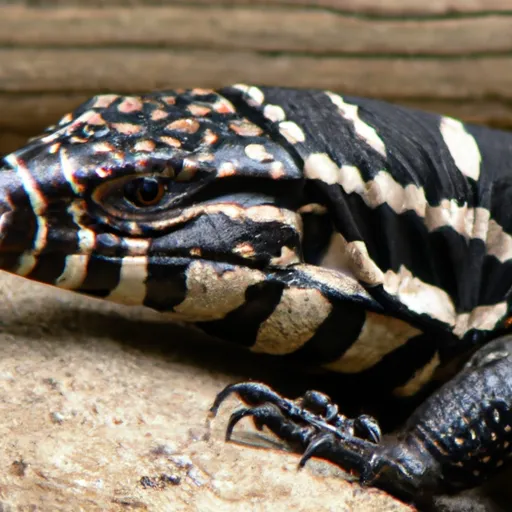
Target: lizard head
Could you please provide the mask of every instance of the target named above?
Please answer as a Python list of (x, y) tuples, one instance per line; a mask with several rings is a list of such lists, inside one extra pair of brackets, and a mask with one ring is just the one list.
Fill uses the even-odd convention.
[(0, 268), (42, 282), (126, 303), (143, 304), (166, 310), (183, 301), (191, 286), (218, 280), (227, 272), (239, 272), (237, 281), (259, 282), (262, 270), (269, 267), (286, 267), (301, 261), (301, 223), (296, 208), (302, 185), (302, 174), (292, 157), (259, 126), (240, 113), (229, 99), (215, 91), (194, 89), (136, 96), (100, 95), (89, 100), (25, 146), (0, 160)]

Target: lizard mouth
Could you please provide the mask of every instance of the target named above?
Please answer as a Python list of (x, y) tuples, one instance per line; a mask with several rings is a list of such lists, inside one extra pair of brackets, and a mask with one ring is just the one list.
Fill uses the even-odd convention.
[(204, 321), (222, 317), (223, 312), (231, 311), (245, 302), (247, 290), (251, 289), (257, 292), (261, 286), (266, 284), (272, 272), (261, 270), (248, 266), (198, 258), (169, 257), (161, 258), (138, 257), (106, 258), (92, 257), (87, 264), (91, 270), (80, 287), (74, 288), (77, 292), (126, 305), (142, 305), (161, 312), (173, 313), (188, 321)]
[[(191, 206), (169, 220), (170, 225), (158, 231), (157, 236), (147, 238), (119, 237), (111, 233), (97, 234), (93, 251), (87, 263), (87, 276), (76, 290), (88, 294), (127, 304), (140, 304), (162, 311), (174, 311), (191, 296), (202, 297), (197, 304), (203, 304), (206, 312), (186, 311), (186, 318), (207, 318), (216, 311), (213, 304), (228, 300), (236, 289), (246, 289), (265, 281), (272, 270), (285, 269), (302, 262), (301, 246), (302, 224), (299, 215), (289, 210), (283, 210), (271, 205), (251, 205), (245, 209), (234, 203), (224, 201)], [(61, 280), (56, 285), (63, 287), (69, 286)], [(78, 257), (75, 265), (79, 267), (83, 264)], [(117, 247), (117, 254), (108, 248), (113, 246)], [(119, 253), (121, 247), (125, 253)]]
[[(172, 294), (183, 299), (183, 290), (191, 287), (182, 283), (201, 273), (207, 273), (204, 281), (214, 288), (218, 279), (211, 276), (231, 275), (236, 271), (252, 278), (274, 268), (287, 268), (302, 261), (302, 217), (280, 197), (267, 194), (248, 193), (239, 189), (224, 195), (208, 194), (197, 200), (155, 215), (148, 211), (146, 215), (138, 214), (137, 222), (128, 216), (116, 215), (97, 204), (78, 204), (74, 217), (85, 233), (94, 230), (94, 239), (90, 243), (90, 253), (86, 278), (78, 288), (73, 284), (75, 291), (132, 303), (131, 297), (138, 296), (135, 303), (140, 303), (144, 288), (158, 288), (164, 283), (165, 291), (155, 293), (160, 297), (166, 296), (166, 310)], [(114, 292), (123, 283), (124, 288), (140, 292)], [(60, 279), (56, 284), (65, 287), (69, 286)]]
[[(295, 224), (294, 213), (289, 210), (283, 212), (272, 205), (251, 205), (244, 210), (226, 202), (195, 205), (183, 210), (180, 222), (152, 237), (123, 236), (121, 232), (102, 230), (98, 224), (78, 227), (76, 223), (62, 224), (64, 216), (55, 211), (52, 216), (24, 223), (27, 228), (25, 234), (30, 248), (38, 236), (46, 235), (46, 249), (37, 254), (27, 249), (18, 236), (12, 238), (13, 227), (22, 225), (22, 212), (2, 211), (2, 235), (0, 249), (0, 268), (4, 269), (37, 281), (127, 305), (142, 305), (159, 311), (176, 313), (180, 318), (193, 321), (210, 320), (225, 312), (235, 309), (244, 302), (246, 293), (266, 297), (268, 285), (268, 278), (274, 270), (283, 270), (301, 262), (301, 229), (300, 217)], [(286, 217), (290, 222), (281, 222)]]

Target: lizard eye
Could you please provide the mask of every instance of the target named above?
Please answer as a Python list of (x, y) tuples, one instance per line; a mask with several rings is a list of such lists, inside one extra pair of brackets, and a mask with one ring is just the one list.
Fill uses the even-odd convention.
[(165, 184), (156, 178), (150, 177), (141, 177), (132, 180), (125, 184), (124, 189), (124, 197), (133, 204), (138, 207), (148, 207), (157, 205), (160, 202), (164, 195), (166, 188)]

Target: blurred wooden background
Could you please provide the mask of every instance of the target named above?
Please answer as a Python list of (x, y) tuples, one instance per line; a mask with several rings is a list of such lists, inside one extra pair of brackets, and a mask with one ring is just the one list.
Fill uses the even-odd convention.
[(0, 0), (0, 154), (11, 150), (89, 96), (99, 92), (133, 92), (182, 86), (218, 86), (235, 82), (328, 88), (345, 93), (383, 98), (387, 100), (441, 112), (468, 120), (512, 128), (512, 0), (218, 0), (87, 0)]

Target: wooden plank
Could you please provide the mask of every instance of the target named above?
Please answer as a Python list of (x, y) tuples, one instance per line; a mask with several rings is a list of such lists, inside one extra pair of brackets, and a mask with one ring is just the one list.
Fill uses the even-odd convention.
[(17, 134), (21, 134), (26, 138), (29, 134), (38, 132), (46, 126), (54, 123), (59, 117), (72, 110), (78, 105), (87, 99), (91, 95), (86, 93), (65, 94), (55, 93), (23, 93), (12, 95), (4, 93), (0, 95), (0, 132)]
[(182, 6), (143, 8), (93, 8), (45, 10), (16, 6), (3, 8), (0, 20), (0, 45), (19, 47), (94, 47), (103, 48), (133, 45), (137, 48), (183, 48), (301, 53), (329, 55), (370, 55), (467, 56), (512, 53), (512, 15), (497, 15), (473, 17), (459, 20), (448, 19), (404, 20), (389, 19), (375, 20), (356, 18), (331, 11), (277, 8), (270, 11), (253, 7), (235, 9), (226, 7)]
[(26, 142), (27, 138), (27, 135), (15, 134), (10, 131), (8, 132), (0, 132), (0, 156), (8, 153), (20, 147)]
[[(512, 4), (510, 0), (430, 0), (426, 2), (415, 0), (278, 0), (154, 0), (94, 0), (88, 0), (86, 5), (104, 7), (129, 5), (134, 6), (142, 5), (150, 7), (156, 6), (183, 5), (201, 5), (222, 4), (235, 7), (247, 5), (264, 7), (269, 6), (307, 7), (313, 9), (328, 9), (336, 11), (352, 13), (356, 15), (389, 16), (446, 16), (484, 14), (499, 12), (512, 12)], [(81, 0), (6, 0), (11, 4), (49, 7), (54, 6), (67, 7), (71, 6), (82, 7), (86, 3)]]
[(427, 2), (408, 0), (257, 0), (209, 0), (179, 1), (166, 0), (96, 1), (11, 0), (4, 3), (0, 2), (0, 152), (10, 151), (18, 140), (37, 132), (91, 95), (103, 92), (137, 93), (155, 89), (193, 86), (216, 87), (235, 82), (333, 89), (345, 94), (375, 97), (456, 116), (466, 120), (512, 127), (512, 0), (434, 0)]
[(493, 97), (512, 100), (512, 59), (507, 57), (489, 57), (433, 60), (396, 58), (356, 58), (279, 55), (275, 56), (248, 52), (234, 52), (120, 49), (100, 49), (12, 50), (0, 49), (0, 82), (3, 92), (86, 92), (116, 91), (125, 92), (198, 85), (206, 87), (237, 82), (324, 88), (362, 96), (403, 98), (422, 97), (460, 100), (475, 97)]

